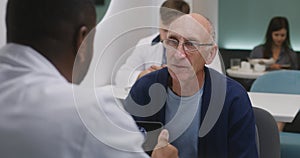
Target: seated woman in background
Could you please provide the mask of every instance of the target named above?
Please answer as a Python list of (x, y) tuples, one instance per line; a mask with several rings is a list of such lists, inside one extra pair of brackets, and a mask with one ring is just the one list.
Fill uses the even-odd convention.
[(268, 59), (273, 58), (275, 62), (274, 64), (270, 65), (269, 69), (274, 70), (286, 68), (291, 69), (298, 69), (297, 55), (293, 50), (290, 43), (289, 26), (287, 18), (283, 17), (275, 17), (270, 21), (265, 38), (265, 43), (255, 47), (253, 50), (250, 54), (250, 58), (264, 58)]

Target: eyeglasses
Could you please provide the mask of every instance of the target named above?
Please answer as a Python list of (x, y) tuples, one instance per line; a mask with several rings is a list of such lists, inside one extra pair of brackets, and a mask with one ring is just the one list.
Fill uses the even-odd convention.
[(178, 40), (174, 39), (165, 39), (163, 42), (163, 43), (166, 48), (170, 48), (177, 49), (180, 44), (181, 43), (185, 52), (191, 52), (198, 51), (199, 49), (199, 47), (204, 46), (213, 46), (213, 43), (198, 43), (191, 41), (179, 42)]

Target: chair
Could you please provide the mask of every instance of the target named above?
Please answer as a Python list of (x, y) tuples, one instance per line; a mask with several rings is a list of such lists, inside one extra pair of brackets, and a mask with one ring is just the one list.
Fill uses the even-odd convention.
[[(252, 92), (260, 92), (275, 93), (296, 94), (300, 94), (300, 71), (294, 70), (278, 70), (280, 71), (275, 71), (269, 72), (257, 78), (254, 82), (250, 90)], [(300, 127), (296, 125), (300, 123), (299, 111), (296, 117), (292, 123), (287, 123), (284, 129), (284, 131), (290, 131), (288, 132), (280, 132), (281, 155), (282, 158), (300, 157), (300, 144), (300, 134), (298, 133), (289, 133), (295, 131), (300, 128)]]
[(300, 153), (299, 151), (300, 147), (299, 142), (300, 138), (300, 134), (296, 133), (285, 132), (281, 132), (280, 134), (281, 146), (281, 157), (284, 158), (298, 158), (300, 157)]
[(276, 121), (275, 120), (271, 114), (265, 110), (261, 109), (262, 108), (253, 107), (253, 109), (256, 121), (257, 135), (257, 142), (259, 154), (260, 158), (280, 158), (280, 143), (279, 134)]
[(300, 94), (300, 71), (296, 70), (279, 70), (277, 71), (272, 71), (265, 74), (257, 78), (252, 85), (250, 91), (253, 92), (259, 92), (276, 93), (295, 94)]

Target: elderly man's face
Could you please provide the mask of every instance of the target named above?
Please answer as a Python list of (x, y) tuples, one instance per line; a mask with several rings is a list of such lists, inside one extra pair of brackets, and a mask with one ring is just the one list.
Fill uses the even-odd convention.
[(204, 20), (200, 21), (196, 20), (190, 16), (184, 16), (174, 21), (170, 26), (169, 31), (165, 45), (167, 49), (167, 54), (168, 68), (172, 78), (176, 78), (183, 81), (191, 78), (198, 74), (198, 73), (204, 69), (204, 66), (208, 59), (211, 51), (213, 51), (214, 43), (209, 32), (212, 32), (208, 29), (211, 29), (210, 25)]

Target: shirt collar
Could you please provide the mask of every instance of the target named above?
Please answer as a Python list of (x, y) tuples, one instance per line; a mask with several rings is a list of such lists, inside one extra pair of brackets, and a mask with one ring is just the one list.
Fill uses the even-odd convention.
[(160, 36), (161, 35), (157, 35), (152, 41), (151, 44), (152, 46), (160, 42), (161, 41)]

